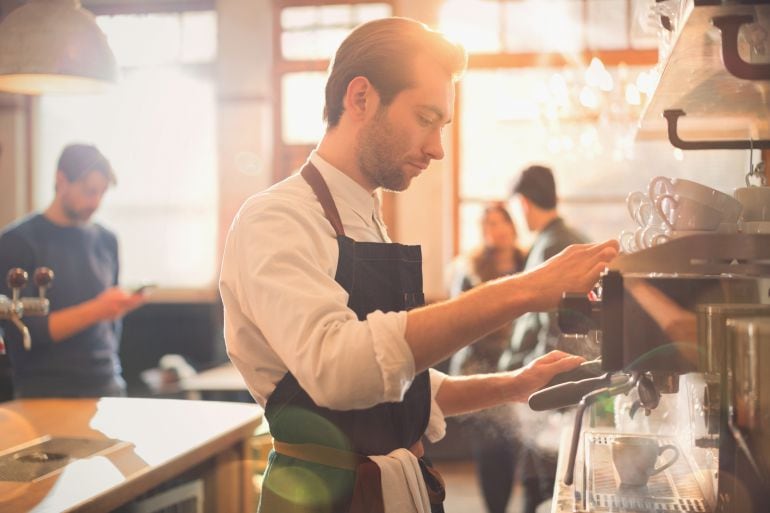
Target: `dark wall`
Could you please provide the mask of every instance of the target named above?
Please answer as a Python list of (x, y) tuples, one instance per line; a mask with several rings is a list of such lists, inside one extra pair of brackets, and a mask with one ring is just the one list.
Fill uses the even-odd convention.
[(130, 395), (143, 395), (147, 390), (140, 377), (140, 373), (146, 369), (157, 367), (160, 358), (167, 354), (180, 354), (198, 371), (220, 364), (227, 360), (223, 337), (222, 305), (220, 301), (189, 303), (149, 303), (127, 315), (124, 320), (120, 354), (124, 378), (127, 382)]

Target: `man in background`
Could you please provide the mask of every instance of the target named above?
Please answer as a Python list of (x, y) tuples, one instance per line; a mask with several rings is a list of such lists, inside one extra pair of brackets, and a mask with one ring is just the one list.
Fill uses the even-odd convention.
[[(117, 182), (111, 164), (95, 146), (74, 144), (64, 148), (57, 165), (54, 199), (44, 212), (32, 214), (4, 228), (0, 234), (0, 271), (4, 276), (10, 268), (21, 267), (32, 276), (36, 267), (45, 266), (54, 271), (55, 279), (47, 295), (50, 301), (50, 314), (43, 317), (25, 317), (23, 321), (30, 330), (32, 346), (29, 351), (23, 347), (21, 333), (8, 321), (1, 321), (12, 370), (15, 397), (92, 397), (125, 395), (125, 389), (118, 354), (122, 316), (146, 301), (142, 293), (128, 293), (117, 286), (119, 270), (117, 238), (112, 232), (91, 220), (108, 188)], [(31, 280), (21, 295), (36, 296), (37, 290)], [(10, 296), (11, 292), (2, 279), (0, 293)]]
[[(555, 180), (551, 169), (540, 165), (532, 165), (522, 171), (512, 191), (513, 198), (519, 202), (529, 230), (536, 234), (525, 263), (524, 272), (535, 268), (570, 245), (589, 242), (586, 237), (568, 225), (558, 212)], [(532, 313), (524, 315), (518, 322), (512, 339), (514, 353), (524, 357), (524, 363), (555, 348), (561, 334), (557, 326), (555, 313)]]
[[(512, 191), (513, 199), (518, 201), (529, 229), (536, 234), (525, 263), (524, 272), (534, 269), (572, 244), (587, 243), (587, 238), (566, 224), (558, 212), (555, 180), (551, 168), (533, 164), (522, 171)], [(523, 485), (524, 495), (524, 513), (533, 513), (541, 502), (551, 497), (555, 474), (555, 454), (547, 454), (533, 446), (533, 441), (528, 439), (527, 433), (537, 433), (542, 426), (537, 425), (545, 415), (527, 411), (527, 415), (519, 417), (520, 431), (519, 478)], [(505, 355), (501, 366), (509, 370), (520, 367), (556, 348), (561, 334), (554, 311), (548, 312), (533, 312), (525, 314), (516, 322), (511, 343), (511, 352)]]

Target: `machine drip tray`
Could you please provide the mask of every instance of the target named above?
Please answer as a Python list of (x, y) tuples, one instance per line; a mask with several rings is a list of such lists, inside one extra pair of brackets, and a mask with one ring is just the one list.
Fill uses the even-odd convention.
[(60, 469), (75, 460), (85, 458), (126, 445), (123, 441), (112, 439), (96, 439), (52, 437), (46, 436), (23, 445), (12, 448), (0, 455), (0, 481), (31, 482), (42, 478)]
[[(589, 511), (618, 513), (625, 512), (663, 512), (704, 513), (708, 511), (702, 492), (690, 466), (685, 458), (680, 456), (672, 466), (660, 473), (651, 477), (645, 487), (622, 487), (612, 462), (610, 446), (613, 439), (617, 436), (628, 436), (620, 434), (589, 432), (585, 432), (585, 472), (584, 477), (586, 504)], [(664, 444), (672, 444), (679, 447), (674, 438), (659, 436), (649, 436)], [(633, 436), (646, 436), (634, 434)]]

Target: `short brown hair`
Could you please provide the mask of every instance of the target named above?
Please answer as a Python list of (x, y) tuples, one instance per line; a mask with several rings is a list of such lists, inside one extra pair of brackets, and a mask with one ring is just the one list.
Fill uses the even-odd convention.
[(337, 125), (344, 110), (343, 99), (350, 81), (359, 76), (367, 78), (379, 94), (382, 105), (388, 106), (399, 92), (414, 85), (411, 64), (416, 55), (426, 53), (436, 60), (454, 80), (458, 79), (467, 66), (467, 56), (463, 47), (448, 40), (440, 33), (415, 20), (399, 17), (391, 17), (365, 23), (354, 29), (340, 45), (330, 66), (330, 74), (326, 84), (324, 118), (330, 128)]
[(85, 176), (88, 172), (95, 171), (100, 173), (108, 179), (111, 185), (115, 185), (117, 181), (112, 167), (106, 157), (102, 154), (98, 148), (92, 145), (80, 144), (70, 144), (63, 149), (57, 164), (57, 169), (62, 172), (69, 182), (74, 182)]

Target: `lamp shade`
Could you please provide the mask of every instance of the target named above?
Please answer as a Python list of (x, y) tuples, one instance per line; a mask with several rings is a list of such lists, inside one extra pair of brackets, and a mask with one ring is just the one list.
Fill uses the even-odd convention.
[(94, 92), (117, 80), (118, 72), (116, 61), (105, 36), (96, 23), (93, 15), (81, 7), (79, 0), (29, 0), (27, 3), (10, 12), (0, 24), (0, 91), (27, 94), (82, 92)]

